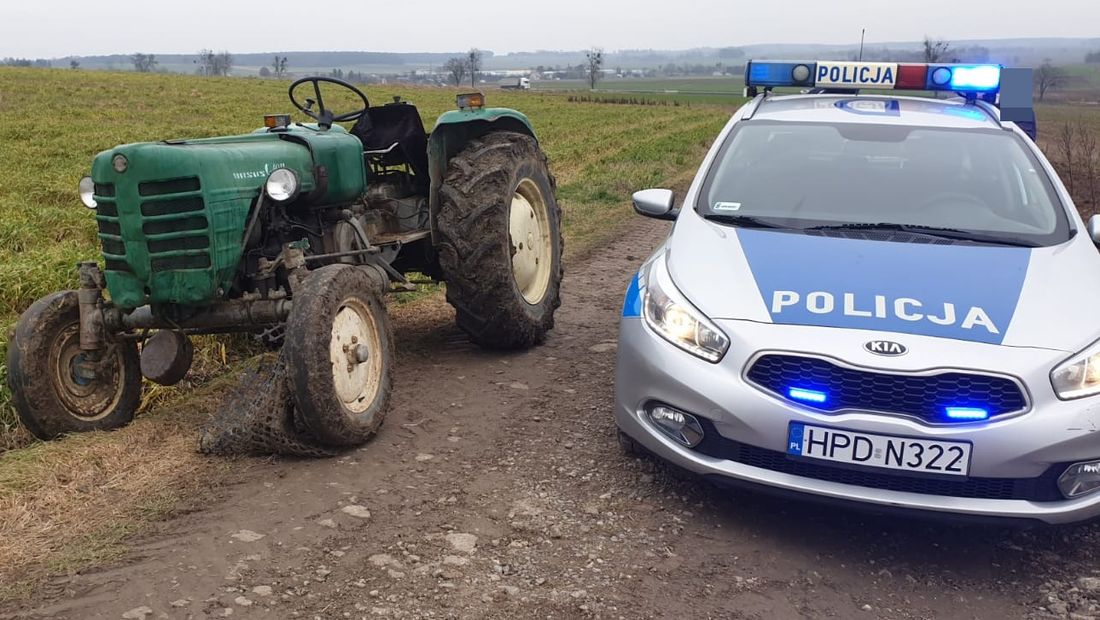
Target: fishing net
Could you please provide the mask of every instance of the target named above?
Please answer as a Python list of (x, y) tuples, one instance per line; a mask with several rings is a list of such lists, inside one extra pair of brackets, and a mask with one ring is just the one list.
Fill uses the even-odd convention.
[(286, 381), (287, 372), (285, 355), (281, 352), (263, 356), (255, 367), (247, 371), (219, 409), (200, 430), (199, 449), (201, 453), (213, 455), (278, 455), (321, 458), (337, 455), (339, 451), (325, 446), (315, 439), (302, 424), (295, 410)]

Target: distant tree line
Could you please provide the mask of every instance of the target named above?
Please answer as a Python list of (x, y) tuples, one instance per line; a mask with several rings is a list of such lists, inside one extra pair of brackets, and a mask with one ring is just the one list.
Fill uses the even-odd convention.
[(1100, 63), (1100, 51), (1095, 51), (1086, 54), (1085, 61), (1087, 63)]
[(0, 66), (25, 67), (29, 67), (48, 68), (52, 67), (52, 62), (45, 59), (34, 59), (7, 57), (0, 60)]

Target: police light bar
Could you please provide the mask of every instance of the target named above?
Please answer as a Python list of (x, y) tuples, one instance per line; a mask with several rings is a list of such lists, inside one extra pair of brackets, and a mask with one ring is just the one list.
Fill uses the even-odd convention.
[(980, 94), (994, 94), (999, 90), (1001, 82), (1001, 66), (992, 64), (931, 64), (831, 61), (801, 62), (779, 61), (748, 61), (745, 81), (747, 89), (782, 87), (807, 87), (845, 89), (878, 89), (944, 91)]

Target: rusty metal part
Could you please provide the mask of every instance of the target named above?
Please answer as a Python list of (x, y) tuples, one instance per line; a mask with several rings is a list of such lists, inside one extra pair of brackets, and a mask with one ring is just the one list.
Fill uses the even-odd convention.
[(102, 351), (106, 343), (103, 314), (100, 309), (100, 305), (103, 300), (102, 291), (105, 285), (104, 276), (95, 262), (80, 262), (78, 268), (80, 287), (77, 292), (80, 316), (80, 349), (86, 353), (85, 358), (92, 359), (98, 357), (97, 353)]
[(140, 366), (143, 376), (160, 385), (170, 386), (179, 383), (186, 375), (192, 364), (194, 349), (190, 340), (185, 334), (171, 330), (160, 330), (147, 340), (141, 348)]
[(284, 322), (289, 315), (292, 302), (286, 299), (268, 300), (251, 301), (233, 300), (206, 306), (201, 312), (190, 318), (177, 321), (170, 321), (154, 315), (149, 306), (144, 306), (124, 315), (118, 308), (111, 308), (105, 311), (107, 326), (113, 332), (147, 329), (252, 331), (257, 327), (273, 325)]

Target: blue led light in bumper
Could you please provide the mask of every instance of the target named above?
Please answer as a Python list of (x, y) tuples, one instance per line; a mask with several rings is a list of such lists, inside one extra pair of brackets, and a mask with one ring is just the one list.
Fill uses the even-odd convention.
[(827, 399), (826, 393), (819, 391), (795, 387), (792, 387), (788, 389), (788, 398), (799, 401), (818, 404), (825, 403)]
[(989, 418), (989, 413), (986, 409), (970, 407), (946, 407), (946, 413), (947, 417), (954, 420), (984, 420)]

